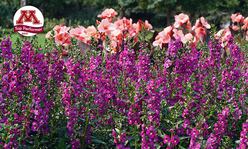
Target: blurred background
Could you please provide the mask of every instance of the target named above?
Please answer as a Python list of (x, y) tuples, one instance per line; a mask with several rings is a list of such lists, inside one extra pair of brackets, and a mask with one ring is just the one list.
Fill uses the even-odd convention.
[[(75, 27), (79, 25), (86, 27), (90, 25), (96, 25), (96, 19), (101, 20), (96, 16), (99, 14), (106, 8), (114, 8), (118, 13), (117, 17), (121, 18), (124, 16), (127, 18), (132, 18), (134, 23), (136, 23), (138, 19), (147, 20), (152, 24), (155, 29), (160, 30), (174, 23), (174, 15), (178, 14), (182, 12), (188, 14), (190, 18), (192, 26), (194, 25), (197, 18), (204, 16), (209, 24), (215, 24), (219, 30), (224, 25), (230, 23), (231, 20), (230, 15), (239, 11), (245, 18), (248, 16), (248, 0), (26, 0), (26, 5), (31, 5), (36, 7), (41, 10), (45, 19), (44, 32), (51, 30), (56, 25), (65, 23), (66, 26)], [(13, 29), (13, 18), (14, 14), (20, 7), (20, 0), (0, 0), (0, 25), (5, 29)]]

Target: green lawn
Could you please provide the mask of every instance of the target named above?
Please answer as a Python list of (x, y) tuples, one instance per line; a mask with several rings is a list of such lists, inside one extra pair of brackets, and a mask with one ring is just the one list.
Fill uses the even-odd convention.
[[(38, 38), (37, 37), (38, 42), (40, 45), (44, 45), (45, 41), (45, 37), (46, 33), (41, 33), (37, 34)], [(11, 39), (14, 43), (17, 38), (21, 38), (19, 34), (20, 33), (15, 32), (15, 33), (11, 35)]]
[[(45, 42), (45, 38), (46, 32), (41, 33), (37, 34), (37, 38), (39, 45), (41, 45), (43, 47)], [(12, 42), (12, 47), (14, 47), (15, 49), (15, 44), (14, 43), (16, 42), (17, 38), (21, 39), (21, 37), (18, 32), (13, 32), (15, 33), (11, 34), (11, 38), (10, 38)], [(5, 33), (4, 36), (8, 37), (12, 31), (10, 30), (12, 29), (3, 29)], [(1, 40), (4, 38), (0, 37)], [(31, 37), (26, 37), (29, 38)]]

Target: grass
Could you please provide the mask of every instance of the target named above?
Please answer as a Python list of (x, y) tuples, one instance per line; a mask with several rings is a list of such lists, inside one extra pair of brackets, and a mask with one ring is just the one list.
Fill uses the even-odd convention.
[[(41, 44), (43, 46), (45, 43), (45, 37), (46, 33), (41, 33), (37, 34), (37, 40), (40, 46)], [(12, 34), (10, 39), (14, 42), (15, 42), (17, 38), (21, 39), (21, 37), (19, 33), (15, 33), (13, 34)]]
[[(6, 28), (3, 29), (5, 34), (3, 34), (7, 37), (10, 36), (10, 40), (12, 41), (12, 47), (16, 48), (15, 47), (15, 44), (14, 43), (16, 42), (17, 38), (21, 39), (22, 38), (18, 32), (14, 32), (13, 34), (13, 29), (4, 29)], [(40, 46), (41, 45), (43, 47), (45, 43), (45, 36), (47, 32), (45, 32), (37, 34), (37, 40)], [(0, 36), (1, 41), (2, 39), (4, 38)], [(29, 38), (31, 37), (26, 37)], [(12, 31), (12, 35), (11, 33)]]

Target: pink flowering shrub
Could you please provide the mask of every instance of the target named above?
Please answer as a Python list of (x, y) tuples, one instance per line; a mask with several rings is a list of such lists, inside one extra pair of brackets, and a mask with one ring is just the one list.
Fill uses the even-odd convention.
[(118, 18), (115, 21), (114, 19), (117, 14), (117, 12), (113, 9), (106, 9), (102, 14), (98, 15), (98, 17), (103, 19), (100, 21), (97, 20), (98, 27), (90, 26), (86, 28), (82, 26), (78, 26), (77, 28), (72, 28), (61, 25), (62, 26), (56, 25), (53, 29), (53, 34), (51, 34), (51, 31), (47, 33), (46, 38), (50, 38), (50, 39), (54, 38), (55, 40), (56, 45), (60, 45), (65, 46), (72, 43), (70, 43), (71, 36), (72, 37), (89, 45), (91, 45), (91, 38), (98, 41), (98, 45), (102, 45), (104, 41), (110, 44), (106, 45), (105, 50), (110, 51), (110, 52), (119, 54), (123, 50), (124, 44), (127, 44), (126, 38), (133, 39), (136, 43), (143, 26), (148, 31), (153, 28), (151, 24), (146, 20), (144, 22), (140, 20), (136, 23), (133, 23), (132, 19), (128, 19), (124, 17), (122, 19)]
[[(240, 149), (247, 148), (248, 114), (247, 85), (248, 81), (247, 52), (244, 48), (248, 45), (243, 38), (241, 46), (231, 34), (227, 36), (220, 33), (213, 33), (209, 42), (205, 44), (202, 43), (210, 26), (203, 17), (197, 19), (195, 24), (192, 28), (188, 16), (184, 14), (175, 15), (175, 25), (167, 27), (156, 36), (153, 44), (158, 50), (151, 56), (151, 52), (145, 41), (145, 33), (153, 27), (148, 22), (138, 21), (137, 24), (132, 23), (132, 19), (113, 19), (117, 13), (110, 8), (102, 13), (99, 17), (103, 18), (97, 27), (91, 26), (86, 28), (82, 26), (72, 29), (63, 25), (55, 27), (46, 37), (50, 38), (44, 49), (40, 49), (34, 42), (35, 38), (30, 41), (17, 41), (15, 49), (9, 37), (2, 39), (0, 49), (0, 148), (10, 149), (15, 148), (115, 148), (121, 149), (138, 148), (146, 149), (165, 148), (171, 149), (180, 148), (198, 149), (203, 148), (236, 148)], [(93, 47), (86, 56), (78, 53), (77, 39)], [(112, 52), (104, 54), (94, 49), (101, 49), (104, 40), (108, 40)], [(236, 14), (232, 18), (239, 28), (246, 25), (245, 19)], [(133, 49), (133, 43), (139, 43), (138, 52)], [(244, 33), (244, 29), (239, 32)]]

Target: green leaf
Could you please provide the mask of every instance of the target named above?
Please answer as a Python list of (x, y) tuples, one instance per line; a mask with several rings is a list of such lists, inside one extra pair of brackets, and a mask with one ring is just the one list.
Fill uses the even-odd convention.
[(4, 128), (8, 128), (9, 126), (3, 123), (0, 123), (0, 125)]
[(89, 94), (99, 94), (96, 92), (92, 92)]
[(142, 119), (146, 118), (146, 115), (143, 116), (139, 119), (144, 120)]
[(102, 128), (102, 126), (100, 124), (96, 123), (96, 125), (100, 127), (101, 130)]
[(91, 142), (103, 144), (107, 144), (106, 143), (98, 139), (91, 139)]
[(179, 144), (180, 149), (187, 149), (185, 148), (180, 145)]
[(84, 90), (87, 94), (89, 92), (87, 90), (83, 88), (83, 92)]
[(90, 121), (90, 123), (94, 123), (101, 120), (102, 119), (97, 119)]
[(15, 100), (9, 99), (10, 102), (14, 105), (15, 102), (13, 101)]
[(84, 135), (85, 133), (81, 130), (76, 132), (80, 133), (78, 134)]
[(185, 139), (190, 138), (189, 136), (187, 137), (179, 137), (179, 140), (181, 140)]
[(163, 87), (160, 87), (155, 91), (158, 92), (164, 88), (164, 85)]
[(86, 120), (80, 117), (78, 119), (83, 122), (87, 121)]
[(93, 105), (89, 107), (89, 109), (93, 109), (99, 106), (99, 104), (95, 104), (97, 105)]
[(5, 134), (4, 133), (0, 133), (0, 137), (4, 137), (5, 139)]
[(196, 107), (191, 110), (194, 111), (199, 107)]
[(240, 140), (236, 140), (235, 143), (240, 144)]

